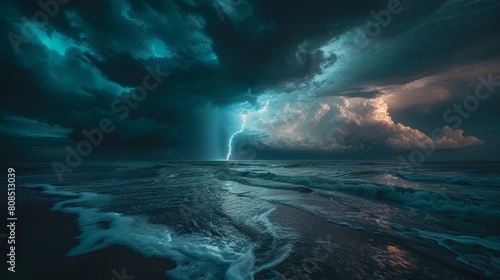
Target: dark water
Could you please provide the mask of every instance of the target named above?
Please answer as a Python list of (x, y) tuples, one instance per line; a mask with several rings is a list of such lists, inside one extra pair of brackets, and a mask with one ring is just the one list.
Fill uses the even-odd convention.
[(499, 279), (500, 271), (500, 163), (491, 162), (427, 163), (409, 172), (400, 172), (396, 162), (331, 162), (253, 161), (249, 162), (101, 162), (77, 168), (73, 174), (66, 174), (64, 183), (50, 183), (56, 177), (52, 174), (36, 175), (24, 178), (25, 186), (44, 189), (46, 194), (57, 196), (61, 199), (53, 208), (58, 211), (77, 214), (80, 228), (79, 245), (68, 252), (67, 257), (85, 255), (112, 245), (126, 246), (147, 257), (165, 257), (175, 262), (178, 267), (165, 273), (171, 279), (475, 279)]

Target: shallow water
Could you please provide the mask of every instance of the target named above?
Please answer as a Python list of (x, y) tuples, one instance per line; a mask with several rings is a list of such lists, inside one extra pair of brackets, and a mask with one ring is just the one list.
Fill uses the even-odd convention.
[(77, 168), (73, 174), (66, 174), (64, 183), (53, 183), (53, 174), (24, 176), (24, 186), (43, 189), (44, 193), (61, 198), (53, 210), (77, 215), (80, 229), (79, 245), (68, 252), (67, 257), (84, 255), (112, 245), (126, 246), (144, 255), (169, 258), (178, 265), (174, 270), (165, 271), (170, 279), (453, 279), (495, 278), (500, 272), (500, 162), (426, 163), (409, 172), (399, 172), (397, 162), (285, 161), (253, 161), (248, 162), (99, 162)]

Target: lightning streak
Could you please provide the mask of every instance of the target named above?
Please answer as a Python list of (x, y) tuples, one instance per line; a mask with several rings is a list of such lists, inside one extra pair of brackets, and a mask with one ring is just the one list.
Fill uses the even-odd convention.
[(232, 142), (233, 138), (244, 130), (246, 125), (247, 119), (246, 120), (246, 115), (242, 115), (242, 118), (243, 122), (241, 128), (233, 134), (231, 136), (229, 140), (228, 147), (228, 152), (226, 160), (228, 161), (229, 160), (231, 156), (232, 146)]

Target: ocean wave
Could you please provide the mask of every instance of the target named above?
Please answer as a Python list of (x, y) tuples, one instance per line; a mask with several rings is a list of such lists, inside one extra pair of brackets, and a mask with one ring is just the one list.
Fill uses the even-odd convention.
[(496, 177), (485, 178), (483, 177), (454, 176), (442, 176), (430, 174), (426, 174), (411, 172), (400, 172), (394, 175), (407, 180), (414, 181), (442, 182), (447, 183), (463, 184), (468, 185), (483, 186), (500, 187), (500, 178)]
[[(231, 243), (216, 237), (193, 233), (189, 234), (180, 234), (170, 227), (162, 224), (151, 224), (145, 216), (131, 216), (116, 212), (103, 211), (102, 209), (108, 209), (113, 196), (88, 192), (77, 192), (63, 191), (54, 186), (46, 184), (26, 184), (25, 187), (41, 189), (44, 194), (59, 196), (65, 198), (53, 206), (52, 210), (77, 216), (77, 222), (81, 232), (78, 238), (80, 243), (67, 253), (68, 257), (79, 256), (94, 252), (112, 245), (119, 245), (127, 247), (147, 257), (163, 257), (174, 261), (177, 265), (175, 269), (168, 271), (167, 275), (173, 279), (207, 279), (252, 280), (254, 274), (277, 265), (285, 259), (292, 249), (289, 244), (281, 248), (277, 255), (270, 256), (267, 262), (257, 261), (253, 252), (265, 250), (244, 235), (238, 236), (232, 235)], [(274, 227), (269, 223), (268, 216), (274, 209), (273, 208), (255, 217), (255, 227), (263, 227), (269, 231)], [(283, 235), (276, 231), (275, 235)]]
[(340, 192), (369, 199), (392, 201), (407, 206), (420, 209), (424, 209), (449, 218), (456, 218), (483, 225), (491, 228), (500, 230), (500, 206), (498, 203), (465, 197), (456, 197), (431, 191), (414, 189), (415, 188), (369, 183), (364, 181), (346, 180), (342, 181), (322, 178), (311, 176), (293, 176), (278, 175), (271, 172), (261, 172), (239, 171), (227, 169), (219, 169), (215, 175), (218, 179), (243, 183), (253, 183), (246, 178), (255, 178), (261, 180), (252, 184), (263, 187), (269, 186), (279, 188), (280, 184), (288, 184), (290, 189), (302, 187)]
[[(484, 272), (486, 276), (494, 278), (500, 271), (500, 258), (497, 256), (500, 251), (500, 235), (480, 237), (465, 235), (454, 235), (448, 234), (414, 229), (406, 233), (423, 238), (435, 241), (441, 246), (456, 254), (457, 256), (457, 260), (469, 266), (474, 267)], [(478, 249), (482, 253), (478, 254)]]

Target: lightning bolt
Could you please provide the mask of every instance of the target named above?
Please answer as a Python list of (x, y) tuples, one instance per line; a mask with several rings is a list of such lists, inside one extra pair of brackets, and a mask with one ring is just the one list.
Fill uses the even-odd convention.
[(232, 142), (234, 137), (239, 134), (245, 129), (246, 123), (247, 122), (246, 115), (242, 115), (242, 120), (243, 120), (241, 128), (239, 130), (232, 134), (229, 140), (228, 147), (228, 152), (226, 160), (228, 161), (229, 160), (231, 156), (232, 146)]

